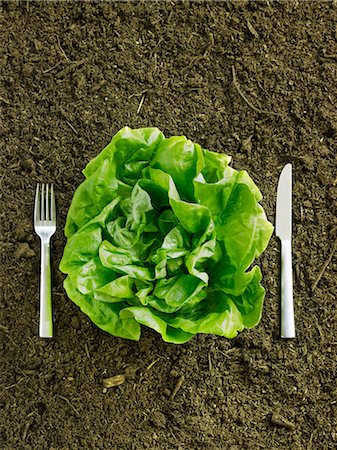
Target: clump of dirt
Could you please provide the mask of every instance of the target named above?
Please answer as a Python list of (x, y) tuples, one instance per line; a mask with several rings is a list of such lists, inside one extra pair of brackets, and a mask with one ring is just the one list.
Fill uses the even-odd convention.
[[(4, 449), (164, 449), (336, 449), (336, 376), (336, 200), (337, 94), (335, 86), (337, 61), (337, 2), (154, 2), (2, 2), (1, 109), (1, 313), (0, 446)], [(279, 340), (279, 245), (275, 237), (259, 262), (263, 270), (266, 299), (261, 325), (231, 341), (211, 336), (199, 336), (183, 346), (164, 344), (153, 331), (145, 330), (139, 343), (121, 340), (98, 330), (65, 296), (58, 266), (64, 245), (63, 226), (73, 192), (83, 179), (81, 169), (105, 146), (116, 131), (124, 126), (159, 126), (167, 135), (184, 134), (209, 149), (233, 155), (233, 167), (249, 171), (264, 195), (263, 205), (270, 220), (274, 221), (276, 186), (280, 170), (287, 161), (294, 164), (294, 279), (297, 337), (294, 341)], [(38, 339), (39, 242), (31, 227), (35, 182), (56, 182), (57, 192), (58, 229), (53, 241), (53, 284), (55, 339)], [(124, 381), (108, 388), (102, 382), (118, 375)]]

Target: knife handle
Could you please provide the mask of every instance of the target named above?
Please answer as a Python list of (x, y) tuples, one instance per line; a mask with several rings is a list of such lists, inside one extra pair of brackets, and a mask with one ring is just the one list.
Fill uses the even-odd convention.
[(282, 240), (281, 243), (281, 338), (295, 338), (294, 304), (293, 299), (293, 288), (292, 265), (292, 249), (291, 240)]

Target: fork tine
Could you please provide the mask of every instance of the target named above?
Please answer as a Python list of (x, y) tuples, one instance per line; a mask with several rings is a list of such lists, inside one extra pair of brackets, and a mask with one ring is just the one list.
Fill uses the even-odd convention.
[(51, 221), (55, 221), (56, 219), (56, 212), (55, 199), (54, 188), (54, 184), (51, 184), (50, 193), (51, 197), (50, 202), (50, 219)]
[(38, 183), (36, 187), (35, 201), (34, 210), (34, 221), (36, 222), (40, 220), (40, 184)]
[(47, 183), (46, 186), (46, 213), (45, 217), (48, 222), (50, 219), (50, 212), (49, 191), (49, 183)]
[(41, 210), (41, 220), (45, 220), (45, 185), (43, 182), (41, 192), (41, 198), (40, 196), (41, 202), (40, 200)]

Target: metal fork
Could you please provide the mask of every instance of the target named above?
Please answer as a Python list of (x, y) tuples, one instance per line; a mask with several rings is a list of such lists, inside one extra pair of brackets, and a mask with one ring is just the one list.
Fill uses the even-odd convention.
[(50, 242), (51, 236), (56, 232), (56, 214), (55, 197), (53, 185), (45, 184), (38, 184), (36, 188), (34, 215), (34, 227), (36, 234), (41, 238), (41, 264), (40, 287), (40, 311), (39, 336), (45, 338), (53, 338), (52, 300), (51, 293), (51, 279), (50, 256)]

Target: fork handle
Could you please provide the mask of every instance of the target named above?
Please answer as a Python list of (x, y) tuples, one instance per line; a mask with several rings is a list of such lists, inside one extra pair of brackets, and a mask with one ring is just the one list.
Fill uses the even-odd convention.
[(53, 329), (52, 308), (51, 285), (50, 251), (50, 242), (45, 242), (41, 241), (41, 266), (40, 289), (40, 315), (39, 332), (39, 336), (43, 338), (49, 338), (53, 337)]

